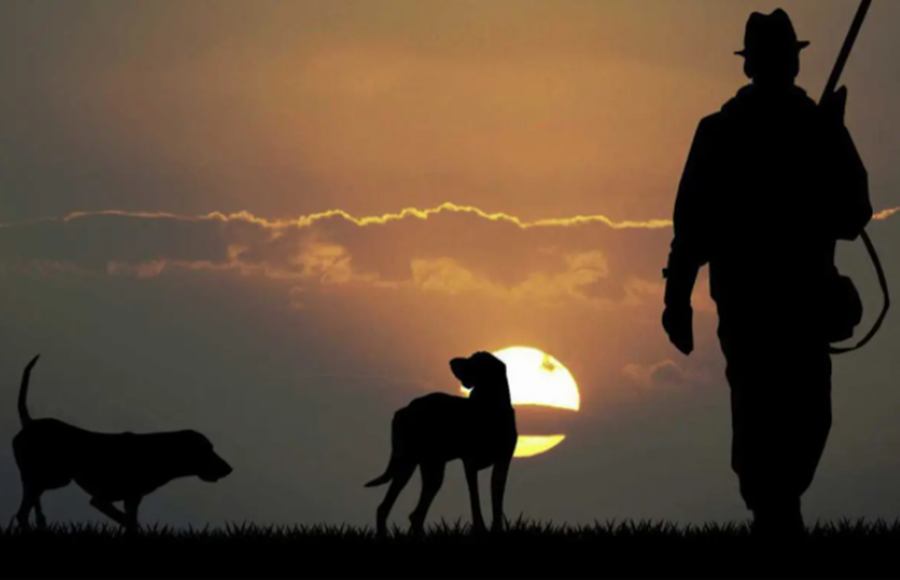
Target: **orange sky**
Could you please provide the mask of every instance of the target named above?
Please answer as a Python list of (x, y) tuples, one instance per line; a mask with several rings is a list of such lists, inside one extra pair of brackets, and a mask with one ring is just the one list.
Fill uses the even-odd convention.
[[(37, 352), (46, 352), (34, 374), (33, 414), (55, 413), (90, 428), (134, 431), (203, 426), (236, 466), (235, 476), (212, 491), (186, 484), (165, 492), (148, 513), (164, 519), (308, 519), (368, 522), (379, 498), (361, 488), (387, 461), (389, 419), (394, 409), (429, 390), (455, 390), (447, 360), (474, 351), (523, 344), (548, 350), (572, 371), (582, 390), (582, 410), (570, 418), (527, 417), (532, 425), (565, 426), (569, 437), (558, 449), (515, 466), (509, 510), (560, 521), (634, 516), (688, 520), (744, 516), (728, 461), (727, 393), (715, 333), (715, 314), (702, 282), (696, 292), (698, 350), (688, 359), (676, 354), (658, 325), (674, 192), (697, 121), (720, 107), (745, 81), (737, 51), (749, 11), (785, 7), (802, 37), (810, 40), (799, 81), (817, 99), (857, 5), (856, 1), (723, 2), (716, 0), (370, 2), (135, 2), (87, 1), (63, 5), (47, 0), (6, 2), (0, 12), (0, 75), (15, 79), (0, 95), (5, 124), (0, 140), (0, 296), (5, 323), (0, 364), (8, 377), (5, 397), (13, 397), (21, 366)], [(835, 362), (837, 426), (819, 485), (811, 493), (812, 513), (894, 515), (900, 505), (888, 492), (900, 479), (887, 452), (853, 464), (863, 448), (900, 443), (891, 408), (900, 401), (892, 382), (896, 325), (891, 317), (871, 348)], [(900, 4), (876, 1), (844, 76), (850, 92), (847, 121), (869, 168), (873, 205), (886, 212), (870, 228), (893, 288), (900, 262), (890, 251), (900, 240), (891, 208), (900, 207), (898, 72), (892, 23), (900, 22)], [(867, 305), (867, 326), (881, 305), (874, 276), (859, 243), (841, 249), (841, 266), (857, 279)], [(448, 474), (448, 497), (437, 501), (434, 513), (456, 518), (468, 508), (459, 482)], [(12, 509), (19, 491), (0, 480), (0, 501)], [(74, 499), (57, 509), (75, 517), (94, 517)], [(881, 482), (851, 493), (861, 470)], [(2, 432), (11, 436), (16, 421), (6, 406)], [(668, 495), (653, 487), (661, 479), (672, 482)]]

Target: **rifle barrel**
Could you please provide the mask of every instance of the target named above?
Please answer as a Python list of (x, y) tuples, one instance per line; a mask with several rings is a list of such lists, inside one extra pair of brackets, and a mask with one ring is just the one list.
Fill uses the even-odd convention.
[(867, 13), (873, 0), (862, 0), (861, 4), (858, 10), (832, 72), (824, 90), (820, 102), (836, 90), (839, 80)]

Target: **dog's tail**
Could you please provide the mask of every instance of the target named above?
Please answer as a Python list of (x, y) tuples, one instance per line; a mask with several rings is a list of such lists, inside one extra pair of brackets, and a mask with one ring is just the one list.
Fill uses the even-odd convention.
[(399, 459), (399, 455), (402, 451), (402, 437), (400, 437), (398, 428), (402, 416), (402, 412), (397, 412), (392, 421), (392, 453), (387, 468), (383, 474), (365, 484), (364, 487), (368, 488), (383, 485), (387, 483), (393, 479)]
[(368, 482), (363, 486), (367, 488), (379, 486), (387, 483), (393, 479), (393, 468), (394, 461), (391, 461), (388, 466), (385, 472), (380, 476)]
[(25, 368), (22, 378), (18, 398), (18, 413), (22, 427), (27, 426), (32, 420), (27, 407), (27, 395), (31, 371), (40, 356), (39, 353), (31, 360)]

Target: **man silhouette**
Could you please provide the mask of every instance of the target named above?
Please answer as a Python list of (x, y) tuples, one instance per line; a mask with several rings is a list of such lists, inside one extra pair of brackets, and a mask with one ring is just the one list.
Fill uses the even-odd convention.
[(799, 54), (810, 43), (798, 40), (788, 15), (781, 8), (770, 14), (752, 13), (746, 25), (745, 49), (734, 54), (744, 56), (744, 72), (751, 81), (720, 109), (700, 122), (681, 178), (674, 209), (674, 236), (667, 266), (663, 325), (672, 343), (687, 356), (693, 349), (691, 295), (699, 269), (709, 263), (710, 288), (719, 316), (718, 336), (726, 360), (732, 412), (732, 468), (739, 478), (741, 496), (753, 514), (753, 532), (767, 536), (806, 533), (799, 501), (813, 480), (831, 427), (831, 373), (829, 316), (841, 308), (830, 300), (837, 271), (834, 265), (836, 240), (855, 240), (872, 216), (866, 171), (843, 121), (847, 92), (844, 86), (820, 106), (794, 83), (799, 71)]

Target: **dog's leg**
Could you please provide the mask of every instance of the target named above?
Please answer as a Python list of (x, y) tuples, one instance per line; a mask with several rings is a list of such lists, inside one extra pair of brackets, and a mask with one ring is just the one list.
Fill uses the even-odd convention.
[(472, 515), (472, 525), (473, 529), (477, 534), (486, 530), (481, 508), (478, 485), (478, 471), (472, 463), (468, 462), (464, 462), (464, 468), (470, 499)]
[(30, 528), (29, 518), (31, 510), (39, 500), (40, 494), (33, 487), (23, 483), (23, 493), (21, 503), (16, 515), (17, 520), (20, 527), (25, 530), (29, 530)]
[(139, 527), (138, 520), (138, 509), (142, 499), (143, 498), (139, 497), (137, 498), (130, 498), (124, 501), (126, 525), (126, 531), (130, 536), (137, 532)]
[(37, 528), (40, 530), (45, 530), (47, 526), (46, 518), (42, 508), (41, 499), (39, 494), (34, 501), (34, 506), (36, 517)]
[(111, 502), (100, 500), (96, 498), (91, 498), (90, 505), (120, 525), (127, 528), (127, 515), (114, 506)]
[(377, 509), (377, 536), (384, 537), (387, 532), (387, 519), (393, 506), (402, 490), (408, 482), (415, 470), (417, 464), (404, 464), (397, 469), (384, 499)]
[(446, 463), (438, 461), (439, 462), (422, 463), (420, 467), (422, 482), (422, 488), (420, 498), (418, 504), (410, 516), (412, 534), (420, 535), (424, 534), (424, 522), (431, 504), (439, 491), (443, 483)]
[(502, 531), (504, 527), (504, 516), (503, 503), (509, 468), (512, 458), (508, 457), (496, 462), (492, 470), (491, 486), (493, 519), (492, 524), (492, 531)]

